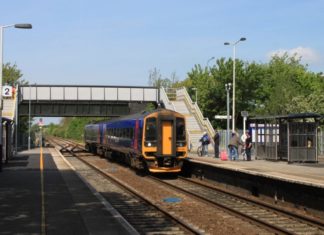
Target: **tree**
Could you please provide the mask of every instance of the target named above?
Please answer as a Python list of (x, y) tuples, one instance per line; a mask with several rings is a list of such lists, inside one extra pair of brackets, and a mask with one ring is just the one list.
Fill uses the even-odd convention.
[(162, 78), (162, 76), (160, 72), (161, 71), (156, 68), (153, 68), (155, 69), (149, 71), (149, 79), (148, 83), (150, 86), (154, 86), (160, 88), (160, 87), (169, 88), (173, 87), (178, 81), (178, 78), (175, 72), (171, 73), (170, 78), (164, 77), (166, 78)]
[(27, 82), (23, 80), (18, 80), (24, 75), (20, 72), (22, 71), (18, 69), (16, 64), (12, 65), (9, 63), (5, 63), (3, 67), (3, 83), (6, 84), (13, 86), (14, 86), (17, 84), (27, 84)]
[[(194, 97), (194, 91), (191, 89), (194, 87), (198, 89), (198, 96), (199, 106), (203, 112), (204, 116), (208, 117), (214, 125), (225, 128), (226, 123), (214, 120), (214, 115), (225, 115), (227, 111), (226, 104), (227, 102), (225, 86), (226, 83), (232, 83), (233, 75), (233, 59), (226, 60), (225, 58), (217, 59), (215, 64), (211, 69), (207, 68), (203, 68), (199, 65), (195, 65), (191, 72), (188, 73), (188, 78), (182, 82), (183, 86), (187, 87), (189, 94)], [(258, 94), (260, 93), (258, 89), (264, 70), (263, 66), (253, 63), (245, 63), (240, 60), (236, 60), (236, 110), (246, 110), (253, 113), (257, 102), (259, 102)], [(240, 112), (236, 112), (236, 120), (240, 120)]]
[[(27, 82), (26, 81), (21, 79), (21, 78), (23, 75), (21, 72), (20, 68), (19, 70), (16, 64), (12, 65), (10, 63), (6, 63), (3, 67), (3, 84), (5, 84), (10, 85), (14, 87), (18, 84), (27, 84)], [(19, 127), (20, 131), (25, 132), (27, 132), (29, 126), (28, 123), (28, 117), (21, 117), (19, 123)]]
[(323, 104), (320, 103), (321, 97), (324, 87), (324, 82), (319, 75), (308, 71), (306, 66), (302, 65), (299, 58), (295, 56), (290, 57), (286, 54), (282, 56), (274, 56), (269, 63), (267, 68), (267, 72), (264, 77), (264, 82), (262, 91), (265, 95), (263, 112), (267, 114), (278, 115), (282, 114), (308, 112), (314, 112), (318, 111), (323, 112)]
[[(300, 58), (295, 56), (290, 57), (286, 54), (282, 56), (274, 56), (269, 63), (262, 64), (254, 62), (249, 63), (237, 59), (236, 62), (236, 121), (238, 128), (241, 128), (243, 122), (240, 113), (244, 110), (248, 111), (250, 116), (267, 115), (278, 115), (290, 113), (313, 112), (320, 113), (324, 113), (324, 81), (322, 73), (316, 74), (308, 70), (307, 66), (301, 64)], [(214, 120), (215, 115), (226, 115), (226, 98), (225, 83), (232, 83), (233, 75), (233, 60), (222, 58), (216, 60), (215, 65), (210, 69), (199, 65), (195, 65), (184, 81), (178, 83), (177, 86), (185, 86), (189, 94), (193, 99), (195, 93), (192, 88), (197, 88), (198, 92), (198, 104), (204, 115), (210, 119), (214, 126), (225, 127), (225, 123)], [(232, 97), (232, 92), (229, 96)]]

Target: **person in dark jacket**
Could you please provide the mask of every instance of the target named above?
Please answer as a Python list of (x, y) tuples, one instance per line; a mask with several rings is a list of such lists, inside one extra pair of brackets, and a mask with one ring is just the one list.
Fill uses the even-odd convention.
[(201, 136), (200, 142), (202, 142), (202, 156), (208, 156), (208, 146), (210, 142), (209, 136), (208, 136), (207, 132), (204, 132), (202, 138)]
[(215, 134), (213, 138), (214, 142), (215, 158), (219, 158), (219, 149), (220, 139), (220, 135), (218, 131), (216, 130), (215, 129)]
[(247, 161), (251, 161), (251, 155), (252, 143), (252, 139), (249, 133), (247, 131), (246, 135), (245, 146), (245, 151), (247, 159)]

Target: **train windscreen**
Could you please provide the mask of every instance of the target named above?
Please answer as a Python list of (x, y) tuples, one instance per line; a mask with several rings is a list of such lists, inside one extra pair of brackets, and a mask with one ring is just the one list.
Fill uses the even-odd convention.
[(157, 140), (157, 125), (156, 118), (149, 118), (146, 120), (145, 131), (145, 145), (151, 147), (156, 146)]
[(176, 140), (179, 141), (184, 141), (186, 140), (185, 123), (184, 119), (182, 118), (177, 118), (176, 121)]

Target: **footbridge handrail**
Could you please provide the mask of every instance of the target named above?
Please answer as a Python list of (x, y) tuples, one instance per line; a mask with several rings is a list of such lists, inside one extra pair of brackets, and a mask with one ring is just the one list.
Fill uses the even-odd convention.
[(166, 92), (164, 87), (161, 87), (160, 90), (160, 101), (162, 101), (166, 109), (167, 109), (171, 110), (176, 111), (174, 106), (172, 102), (169, 99)]
[(184, 100), (188, 106), (192, 111), (194, 111), (193, 113), (197, 118), (204, 130), (206, 130), (209, 136), (212, 137), (216, 134), (215, 133), (214, 129), (209, 120), (209, 119), (204, 117), (197, 103), (192, 101), (185, 87), (184, 87), (177, 89), (177, 97), (179, 96), (183, 96)]

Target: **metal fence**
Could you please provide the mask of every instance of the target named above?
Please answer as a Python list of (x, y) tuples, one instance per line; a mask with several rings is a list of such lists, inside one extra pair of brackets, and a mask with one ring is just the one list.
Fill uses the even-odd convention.
[(324, 156), (324, 127), (322, 130), (321, 128), (318, 132), (318, 146), (317, 144), (318, 151), (318, 155), (320, 156)]
[[(324, 157), (324, 128), (318, 130), (318, 136), (317, 141), (318, 139), (317, 147), (318, 155)], [(226, 130), (219, 130), (220, 138), (220, 150), (225, 150), (226, 148)], [(243, 133), (243, 130), (238, 131), (240, 137)], [(252, 151), (253, 153), (253, 150)]]

